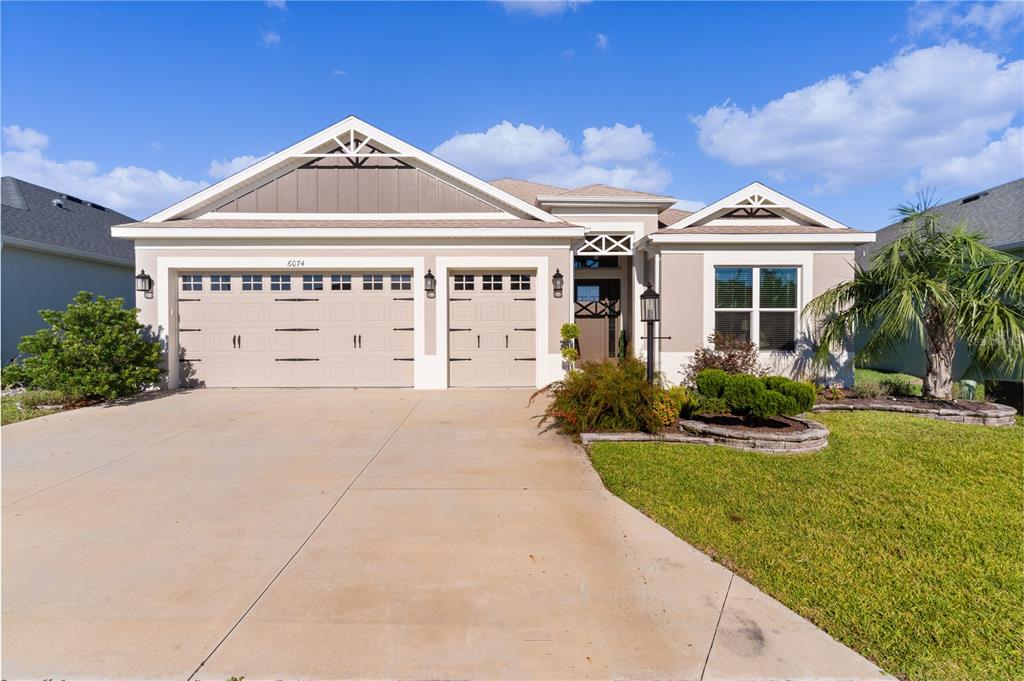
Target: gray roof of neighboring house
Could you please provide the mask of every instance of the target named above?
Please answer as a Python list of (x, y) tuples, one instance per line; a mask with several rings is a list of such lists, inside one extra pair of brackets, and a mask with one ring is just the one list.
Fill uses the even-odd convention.
[[(1002, 249), (1020, 248), (1024, 243), (1024, 177), (1013, 181), (936, 206), (932, 210), (942, 216), (941, 224), (950, 228), (965, 224), (969, 230), (981, 233), (986, 244)], [(901, 220), (878, 230), (875, 243), (857, 249), (857, 257), (861, 258), (896, 239), (905, 225)]]
[[(2, 212), (0, 216), (0, 232), (5, 239), (13, 239), (51, 247), (86, 257), (93, 256), (132, 263), (134, 259), (134, 244), (129, 240), (113, 238), (110, 233), (110, 226), (134, 221), (129, 217), (114, 210), (9, 176), (4, 176), (0, 181)], [(63, 203), (62, 208), (52, 205), (55, 198)]]
[(372, 228), (387, 229), (410, 228), (426, 229), (435, 228), (453, 229), (502, 228), (532, 228), (540, 230), (579, 226), (564, 222), (545, 222), (538, 220), (513, 218), (503, 219), (446, 219), (442, 218), (404, 219), (264, 219), (250, 221), (209, 218), (200, 219), (182, 219), (159, 222), (129, 222), (119, 227), (136, 228), (140, 227), (165, 229), (188, 228), (259, 229), (294, 228), (331, 229), (340, 228)]

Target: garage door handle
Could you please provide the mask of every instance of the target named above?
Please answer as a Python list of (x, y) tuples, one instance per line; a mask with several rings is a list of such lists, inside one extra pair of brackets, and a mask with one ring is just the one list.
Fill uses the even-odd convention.
[(505, 336), (505, 346), (507, 350), (509, 346), (509, 337), (507, 333)]
[(479, 350), (481, 344), (480, 335), (477, 335), (477, 346)]
[(361, 350), (361, 333), (358, 337), (358, 346)]
[(238, 338), (237, 342), (238, 344), (237, 348), (241, 349), (242, 345), (242, 336), (239, 334), (237, 338)]
[(233, 345), (233, 348), (237, 348), (237, 335), (233, 335), (232, 341)]
[(353, 338), (353, 346), (354, 350), (357, 346), (356, 343), (356, 336), (354, 333)]

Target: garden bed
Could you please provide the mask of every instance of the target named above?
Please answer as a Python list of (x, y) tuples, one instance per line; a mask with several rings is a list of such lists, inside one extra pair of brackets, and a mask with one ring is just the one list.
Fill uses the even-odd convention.
[(679, 422), (680, 431), (699, 438), (711, 440), (711, 444), (716, 444), (744, 450), (754, 450), (767, 453), (795, 453), (821, 450), (827, 446), (829, 431), (819, 422), (799, 416), (779, 417), (759, 426), (752, 425), (741, 419), (726, 415), (708, 415)]
[(815, 412), (834, 411), (857, 411), (868, 410), (904, 413), (922, 417), (954, 422), (997, 427), (1010, 427), (1015, 425), (1016, 410), (1006, 405), (960, 400), (933, 400), (922, 398), (902, 396), (897, 397), (861, 398), (849, 397), (838, 400), (822, 402), (814, 406)]

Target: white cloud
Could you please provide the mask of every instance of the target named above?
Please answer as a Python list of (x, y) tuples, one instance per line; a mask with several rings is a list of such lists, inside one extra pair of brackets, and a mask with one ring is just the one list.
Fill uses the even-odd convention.
[(956, 36), (984, 39), (998, 40), (1015, 35), (1024, 29), (1024, 4), (1017, 1), (970, 3), (946, 2), (927, 2), (919, 0), (908, 11), (908, 32), (913, 36), (935, 36), (944, 41)]
[(945, 45), (905, 52), (870, 71), (837, 75), (748, 110), (727, 102), (693, 118), (701, 148), (710, 155), (738, 166), (759, 167), (780, 177), (803, 173), (823, 182), (818, 188), (835, 189), (851, 183), (903, 176), (957, 157), (975, 155), (989, 143), (991, 135), (1007, 128), (1022, 108), (1024, 61), (1006, 62), (1001, 56), (953, 41)]
[(336, 68), (332, 70), (332, 75), (336, 77), (343, 76), (347, 76), (348, 74), (347, 72), (341, 69)]
[(922, 169), (918, 176), (909, 181), (905, 188), (911, 192), (929, 188), (950, 189), (955, 188), (982, 189), (1004, 183), (1024, 176), (1024, 128), (1012, 127), (1006, 130), (1000, 138), (992, 141), (976, 154), (951, 158), (940, 164)]
[(581, 5), (587, 4), (592, 0), (500, 0), (500, 3), (508, 13), (527, 13), (542, 17), (560, 14), (570, 10), (574, 11)]
[(705, 202), (697, 200), (678, 200), (672, 207), (676, 209), (691, 212), (695, 212), (703, 208), (707, 205)]
[(162, 145), (160, 142), (154, 141), (149, 144), (150, 148), (154, 151), (158, 151), (162, 150)]
[(215, 159), (210, 162), (207, 173), (211, 177), (218, 180), (223, 179), (232, 175), (271, 155), (272, 154), (268, 153), (260, 156), (248, 155), (237, 156), (229, 160), (225, 159)]
[(598, 33), (595, 37), (595, 47), (601, 50), (607, 50), (609, 45), (609, 40), (607, 36), (602, 33)]
[(8, 147), (21, 150), (42, 149), (49, 145), (49, 138), (44, 134), (32, 128), (23, 128), (17, 125), (11, 125), (2, 127), (3, 141), (4, 145)]
[(287, 4), (286, 0), (265, 0), (264, 4), (266, 7), (271, 8), (282, 10), (287, 10)]
[(652, 134), (645, 133), (639, 125), (627, 126), (620, 124), (610, 127), (583, 130), (582, 153), (576, 151), (573, 144), (557, 130), (525, 124), (514, 125), (506, 120), (483, 132), (457, 134), (434, 149), (434, 154), (479, 176), (487, 178), (514, 177), (566, 187), (574, 187), (594, 183), (601, 183), (644, 191), (663, 191), (671, 181), (671, 172), (660, 164)]
[(161, 170), (153, 170), (132, 166), (119, 166), (102, 173), (95, 162), (84, 160), (57, 161), (46, 157), (43, 152), (49, 141), (47, 136), (34, 130), (17, 126), (8, 126), (3, 129), (5, 145), (11, 148), (2, 152), (2, 167), (4, 175), (11, 175), (27, 181), (96, 202), (134, 217), (147, 216), (207, 186), (206, 182), (188, 180)]
[(260, 29), (260, 44), (265, 47), (278, 47), (281, 41), (281, 35), (272, 30), (268, 30)]

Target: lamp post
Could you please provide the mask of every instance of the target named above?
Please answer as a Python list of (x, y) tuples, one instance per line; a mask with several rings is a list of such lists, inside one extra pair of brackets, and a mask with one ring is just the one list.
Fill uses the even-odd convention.
[(648, 282), (645, 291), (640, 295), (641, 309), (641, 320), (647, 324), (647, 378), (649, 383), (654, 384), (654, 325), (660, 318), (660, 296), (653, 288), (652, 284)]

